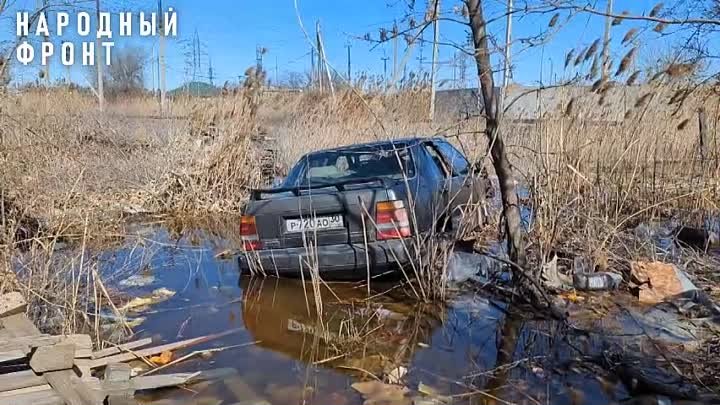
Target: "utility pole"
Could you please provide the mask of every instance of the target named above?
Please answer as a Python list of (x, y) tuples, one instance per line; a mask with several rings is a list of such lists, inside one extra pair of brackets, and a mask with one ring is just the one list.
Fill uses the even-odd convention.
[(160, 111), (161, 115), (164, 114), (166, 103), (166, 71), (165, 48), (165, 29), (163, 21), (161, 17), (163, 11), (162, 6), (162, 0), (158, 0), (158, 20), (160, 21), (159, 26), (159, 39), (158, 62), (159, 90), (160, 88)]
[(433, 52), (432, 57), (431, 84), (431, 93), (429, 117), (430, 121), (434, 120), (435, 110), (436, 86), (437, 66), (439, 39), (439, 24), (440, 0), (435, 0), (433, 16), (434, 20)]
[(200, 64), (200, 44), (199, 35), (197, 29), (195, 29), (193, 39), (193, 59), (192, 82), (195, 83), (197, 82), (197, 75), (199, 70)]
[[(69, 65), (67, 66), (66, 67), (66, 86), (69, 87), (70, 87), (71, 83), (71, 66)], [(70, 50), (68, 47), (66, 50), (66, 54), (65, 56), (67, 60), (70, 60), (70, 57), (69, 52), (70, 54)]]
[(316, 23), (316, 47), (318, 51), (317, 68), (317, 79), (318, 87), (321, 93), (323, 90), (323, 75), (322, 73), (324, 64), (323, 57), (323, 53), (321, 44), (320, 29), (320, 24), (319, 19)]
[(424, 71), (424, 64), (426, 59), (424, 56), (424, 40), (421, 33), (420, 42), (419, 56), (417, 57), (418, 63), (418, 75), (422, 80), (422, 78)]
[(316, 83), (316, 73), (315, 52), (315, 48), (311, 48), (310, 57), (311, 55), (311, 68), (310, 87), (314, 87)]
[[(102, 57), (102, 48), (100, 42), (99, 36), (100, 35), (96, 35), (96, 63), (97, 81), (99, 105), (101, 111), (103, 111), (105, 102), (104, 97), (103, 69), (102, 64), (103, 66), (104, 61)], [(96, 0), (97, 31), (98, 34), (100, 29), (100, 0)]]
[(319, 75), (322, 76), (322, 70), (324, 70), (326, 74), (327, 84), (334, 98), (334, 87), (332, 82), (332, 78), (329, 66), (327, 63), (326, 56), (321, 34), (320, 25), (319, 20), (316, 25), (317, 31), (317, 39), (321, 70)]
[(279, 83), (279, 73), (278, 58), (276, 54), (275, 59), (275, 86), (278, 87)]
[(604, 40), (602, 54), (602, 80), (607, 81), (609, 77), (609, 67), (610, 61), (609, 57), (610, 37), (610, 33), (612, 21), (611, 15), (613, 10), (613, 0), (607, 0), (607, 6), (605, 24)]
[(502, 116), (504, 109), (504, 104), (510, 77), (511, 57), (512, 26), (513, 18), (512, 20), (513, 4), (513, 0), (507, 0), (507, 14), (506, 27), (504, 60), (503, 75), (503, 79), (498, 106), (498, 113)]
[(452, 70), (453, 68), (452, 78), (453, 88), (458, 88), (457, 83), (457, 76), (458, 60), (459, 60), (457, 52), (453, 54), (452, 63)]
[(263, 71), (263, 57), (264, 51), (260, 45), (256, 45), (256, 69), (258, 73), (262, 71)]
[(213, 69), (212, 62), (211, 58), (209, 58), (209, 69), (208, 73), (209, 79), (211, 85), (214, 86), (214, 73)]
[(347, 51), (347, 78), (348, 82), (352, 82), (351, 69), (351, 46), (349, 43), (346, 45)]
[(396, 19), (393, 24), (393, 31), (392, 29), (393, 35), (393, 84), (392, 82), (393, 87), (396, 87), (396, 82), (395, 82), (398, 72), (398, 29)]
[(383, 80), (387, 86), (388, 81), (387, 72), (387, 63), (390, 58), (388, 57), (384, 57), (380, 59), (383, 61)]

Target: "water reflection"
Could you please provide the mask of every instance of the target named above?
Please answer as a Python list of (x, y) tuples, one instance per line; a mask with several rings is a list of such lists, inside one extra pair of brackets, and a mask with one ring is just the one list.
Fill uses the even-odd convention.
[[(118, 282), (136, 273), (150, 273), (155, 279), (149, 286), (123, 289), (130, 295), (141, 295), (161, 286), (178, 292), (172, 299), (152, 307), (142, 325), (136, 329), (137, 338), (152, 336), (162, 343), (240, 328), (244, 330), (194, 349), (231, 347), (259, 340), (254, 346), (218, 352), (208, 359), (198, 358), (174, 367), (168, 373), (232, 367), (237, 372), (233, 377), (214, 383), (155, 393), (149, 400), (173, 398), (183, 402), (228, 403), (252, 400), (255, 405), (266, 401), (273, 405), (340, 405), (363, 404), (363, 398), (350, 387), (354, 382), (378, 379), (386, 381), (394, 372), (406, 370), (399, 383), (410, 389), (407, 400), (424, 397), (419, 387), (430, 387), (443, 397), (453, 396), (453, 403), (470, 404), (498, 403), (604, 404), (629, 398), (622, 385), (583, 359), (600, 355), (611, 340), (599, 334), (584, 334), (559, 322), (533, 319), (514, 307), (470, 290), (457, 293), (448, 303), (430, 305), (405, 300), (392, 294), (393, 285), (373, 284), (370, 294), (365, 287), (353, 284), (316, 284), (293, 280), (242, 277), (232, 254), (219, 254), (234, 247), (232, 221), (218, 221), (224, 228), (154, 224), (134, 227), (140, 237), (130, 238), (126, 246), (108, 248), (104, 253), (103, 273), (111, 275), (110, 282)], [(598, 321), (618, 323), (618, 336), (613, 340), (626, 348), (639, 340), (637, 332), (620, 343), (620, 335), (628, 332), (620, 314), (609, 312)]]
[(298, 280), (268, 279), (241, 277), (241, 287), (243, 291), (243, 320), (246, 327), (255, 340), (261, 341), (260, 346), (289, 356), (309, 364), (335, 368), (353, 374), (364, 374), (380, 378), (400, 367), (408, 367), (416, 347), (427, 346), (435, 329), (441, 326), (442, 307), (405, 303), (387, 298), (367, 299), (367, 291), (360, 286), (351, 284), (305, 284)]

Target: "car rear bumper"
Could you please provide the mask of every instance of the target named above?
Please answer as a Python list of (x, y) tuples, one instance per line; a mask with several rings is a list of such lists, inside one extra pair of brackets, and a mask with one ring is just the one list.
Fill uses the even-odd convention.
[(301, 270), (308, 275), (312, 265), (316, 264), (322, 276), (349, 279), (361, 279), (367, 276), (368, 266), (373, 276), (394, 269), (409, 262), (409, 253), (412, 248), (412, 243), (409, 239), (399, 240), (380, 241), (368, 243), (365, 250), (365, 244), (346, 244), (318, 246), (316, 252), (310, 252), (305, 247), (280, 249), (263, 250), (241, 253), (239, 260), (240, 269), (261, 274), (283, 276), (292, 276), (299, 277)]

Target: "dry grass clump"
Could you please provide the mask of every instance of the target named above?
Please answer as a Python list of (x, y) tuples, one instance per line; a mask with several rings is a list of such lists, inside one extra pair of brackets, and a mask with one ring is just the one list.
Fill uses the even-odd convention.
[[(598, 254), (626, 258), (631, 254), (621, 233), (644, 221), (673, 218), (684, 223), (702, 225), (702, 216), (716, 215), (720, 210), (717, 204), (720, 190), (720, 156), (718, 150), (717, 118), (712, 122), (704, 140), (705, 152), (701, 152), (697, 121), (697, 110), (699, 105), (713, 111), (720, 106), (718, 98), (699, 92), (686, 99), (682, 106), (669, 108), (666, 103), (678, 89), (660, 86), (640, 90), (637, 101), (628, 96), (624, 108), (608, 106), (606, 110), (594, 108), (593, 96), (574, 97), (571, 102), (574, 106), (571, 112), (535, 124), (514, 126), (507, 141), (531, 191), (533, 210), (536, 216), (530, 239), (537, 243), (542, 256), (549, 260), (560, 248), (583, 252), (590, 257)], [(609, 97), (618, 99), (625, 89), (609, 89)], [(617, 119), (624, 111), (631, 112), (629, 118)], [(583, 119), (591, 115), (601, 118), (593, 120)]]
[(275, 100), (271, 103), (265, 103), (260, 116), (264, 116), (266, 109), (281, 108), (284, 112), (282, 121), (276, 118), (268, 123), (267, 130), (277, 141), (280, 162), (286, 167), (295, 163), (300, 156), (310, 151), (356, 143), (412, 136), (426, 136), (435, 134), (442, 124), (426, 122), (429, 93), (425, 91), (409, 91), (396, 94), (360, 94), (351, 90), (343, 90), (336, 93), (334, 98), (329, 94), (310, 92), (303, 94), (284, 95), (284, 101)]
[(193, 109), (189, 118), (191, 130), (190, 136), (194, 139), (196, 150), (186, 166), (177, 168), (172, 172), (160, 191), (158, 198), (162, 201), (163, 208), (168, 211), (192, 212), (199, 211), (239, 211), (244, 203), (249, 189), (258, 187), (264, 184), (261, 161), (266, 157), (258, 122), (256, 118), (260, 100), (254, 87), (250, 86), (236, 94), (201, 101)]
[[(0, 181), (14, 197), (17, 204), (31, 216), (44, 219), (49, 224), (74, 222), (81, 223), (85, 215), (98, 220), (107, 217), (116, 217), (128, 208), (143, 204), (137, 193), (153, 184), (181, 160), (189, 149), (179, 136), (184, 129), (181, 121), (164, 122), (152, 119), (127, 118), (110, 114), (98, 114), (92, 105), (92, 98), (71, 93), (53, 92), (46, 95), (35, 93), (8, 96), (0, 100), (0, 129), (3, 133), (0, 148)], [(64, 106), (62, 111), (58, 109), (58, 105)]]

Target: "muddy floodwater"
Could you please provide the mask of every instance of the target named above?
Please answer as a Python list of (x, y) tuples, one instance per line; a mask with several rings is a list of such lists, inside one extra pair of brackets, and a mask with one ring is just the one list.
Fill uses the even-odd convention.
[[(102, 252), (102, 271), (114, 287), (131, 297), (145, 296), (162, 287), (176, 294), (133, 315), (135, 338), (152, 337), (159, 343), (231, 331), (223, 337), (175, 354), (175, 358), (194, 350), (221, 349), (209, 355), (199, 356), (164, 371), (173, 372), (231, 369), (222, 379), (139, 397), (145, 401), (214, 404), (342, 405), (349, 404), (437, 404), (446, 403), (599, 404), (618, 403), (630, 398), (622, 383), (587, 361), (614, 344), (637, 345), (638, 354), (652, 345), (642, 345), (643, 331), (617, 335), (610, 340), (550, 321), (529, 319), (513, 308), (469, 288), (459, 288), (447, 304), (420, 304), (402, 297), (393, 284), (362, 285), (350, 284), (330, 284), (320, 287), (294, 280), (252, 278), (239, 273), (231, 220), (221, 220), (219, 228), (190, 227), (164, 222), (130, 225), (126, 242)], [(371, 400), (350, 387), (355, 382), (376, 380), (395, 381), (409, 390), (403, 398)], [(601, 323), (621, 319), (598, 310)]]

